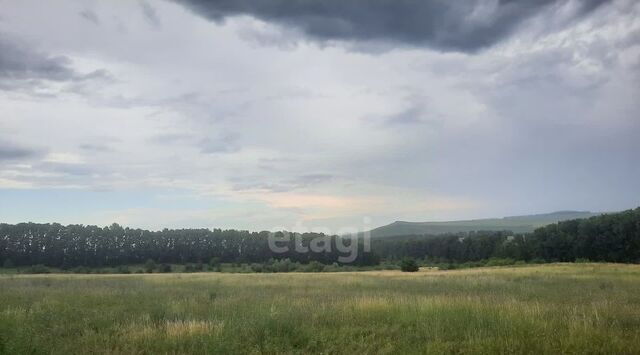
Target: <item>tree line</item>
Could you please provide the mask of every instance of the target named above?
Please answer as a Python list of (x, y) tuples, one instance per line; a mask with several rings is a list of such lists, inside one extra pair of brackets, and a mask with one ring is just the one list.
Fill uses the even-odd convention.
[[(21, 223), (17, 224), (0, 224), (0, 264), (22, 266), (41, 264), (54, 267), (95, 267), (137, 264), (152, 260), (158, 263), (207, 263), (214, 258), (224, 263), (262, 264), (285, 259), (295, 263), (306, 264), (313, 262), (329, 265), (342, 262), (345, 253), (345, 238), (314, 233), (299, 234), (279, 244), (280, 248), (285, 247), (286, 252), (275, 252), (269, 245), (270, 232), (253, 232), (233, 230), (185, 229), (154, 231), (124, 228), (116, 224), (102, 228), (97, 226)], [(583, 260), (634, 263), (640, 262), (640, 208), (584, 219), (566, 221), (546, 226), (527, 234), (514, 234), (508, 231), (492, 231), (432, 236), (422, 235), (379, 238), (371, 241), (371, 250), (367, 252), (362, 242), (351, 241), (355, 257), (349, 265), (377, 265), (381, 261), (397, 261), (407, 257), (432, 262), (464, 263), (499, 258), (527, 261), (570, 261)], [(308, 249), (313, 240), (324, 239), (329, 246), (322, 252), (297, 252), (297, 245)]]
[[(305, 264), (315, 261), (324, 264), (341, 263), (348, 254), (353, 254), (355, 258), (348, 263), (355, 265), (373, 265), (379, 263), (373, 253), (366, 252), (363, 244), (347, 240), (338, 237), (315, 233), (289, 234), (289, 238), (283, 238), (286, 234), (282, 232), (275, 233), (278, 250), (274, 251), (269, 244), (270, 233), (214, 229), (165, 229), (161, 231), (151, 231), (140, 229), (124, 228), (117, 224), (102, 228), (97, 226), (25, 223), (15, 224), (0, 224), (0, 263), (9, 263), (16, 266), (39, 265), (58, 267), (74, 267), (79, 266), (98, 267), (145, 263), (148, 259), (158, 263), (208, 263), (213, 257), (224, 263), (264, 263), (273, 259), (279, 260), (288, 259), (293, 262)], [(325, 240), (327, 244), (322, 252), (312, 252), (300, 253), (295, 250), (302, 248), (308, 249), (313, 240)]]
[(398, 259), (409, 257), (435, 262), (447, 262), (458, 263), (473, 262), (495, 258), (501, 258), (526, 261), (552, 261), (569, 262), (580, 260), (632, 263), (640, 263), (640, 208), (588, 218), (564, 221), (536, 229), (533, 233), (521, 234), (514, 234), (508, 231), (491, 232), (493, 231), (433, 236), (405, 236), (377, 239), (372, 241), (372, 250), (382, 259)]

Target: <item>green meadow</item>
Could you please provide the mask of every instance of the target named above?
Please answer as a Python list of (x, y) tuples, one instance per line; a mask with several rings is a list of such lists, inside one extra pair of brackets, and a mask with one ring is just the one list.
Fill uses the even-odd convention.
[(531, 266), (484, 268), (446, 271), (424, 270), (414, 273), (387, 271), (320, 273), (231, 274), (227, 273), (94, 275), (57, 274), (37, 275), (0, 275), (0, 354), (206, 354), (255, 353), (322, 354), (493, 353), (608, 353), (613, 354), (640, 353), (640, 266), (616, 264), (547, 264)]

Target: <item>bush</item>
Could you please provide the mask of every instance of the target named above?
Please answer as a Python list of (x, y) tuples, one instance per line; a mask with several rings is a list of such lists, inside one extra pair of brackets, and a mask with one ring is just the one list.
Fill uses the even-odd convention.
[(194, 269), (197, 271), (204, 271), (204, 264), (200, 261), (195, 264)]
[(589, 259), (585, 258), (576, 258), (574, 262), (577, 263), (590, 263), (591, 261)]
[(271, 266), (273, 272), (288, 272), (296, 270), (298, 266), (297, 263), (291, 262), (290, 259), (286, 258), (287, 259), (278, 260), (274, 261)]
[(156, 266), (155, 262), (152, 259), (148, 259), (145, 264), (144, 268), (146, 273), (152, 273), (156, 267)]
[(128, 267), (129, 266), (123, 265), (120, 266), (119, 265), (116, 271), (118, 272), (116, 273), (125, 274), (130, 274), (131, 272)]
[(255, 263), (251, 265), (251, 270), (254, 272), (260, 273), (263, 272), (263, 266), (264, 265)]
[(307, 272), (322, 272), (324, 269), (324, 265), (320, 263), (317, 261), (311, 261), (310, 263), (305, 266), (303, 270)]
[(165, 264), (161, 264), (159, 270), (162, 273), (170, 273), (172, 270), (172, 268), (170, 264), (163, 263)]
[(219, 268), (220, 264), (220, 259), (217, 257), (212, 257), (209, 262), (209, 265), (211, 269), (215, 269)]
[(326, 265), (323, 267), (323, 271), (326, 272), (337, 272), (342, 271), (342, 267), (337, 263), (335, 262), (330, 265)]
[(192, 264), (185, 264), (184, 268), (184, 272), (190, 273), (195, 272), (195, 266)]
[(37, 264), (39, 265), (33, 265), (29, 268), (25, 270), (26, 273), (33, 274), (46, 274), (50, 273), (50, 270), (46, 266), (42, 264)]
[(14, 265), (11, 259), (6, 259), (3, 264), (3, 267), (6, 268), (13, 268), (14, 266)]
[(436, 266), (438, 269), (439, 270), (454, 270), (460, 268), (459, 265), (452, 263), (439, 263), (441, 264), (436, 264)]
[(410, 258), (405, 258), (400, 262), (400, 267), (401, 271), (406, 272), (415, 272), (419, 270), (419, 269), (418, 265), (414, 259)]

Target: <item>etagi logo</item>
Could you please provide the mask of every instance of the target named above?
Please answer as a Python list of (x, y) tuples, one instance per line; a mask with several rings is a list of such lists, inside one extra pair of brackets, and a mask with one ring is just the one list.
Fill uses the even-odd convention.
[[(284, 232), (270, 233), (268, 239), (268, 246), (271, 251), (275, 253), (287, 253), (291, 251), (291, 245), (293, 241), (293, 252), (302, 254), (309, 253), (332, 253), (335, 245), (335, 250), (339, 253), (338, 262), (345, 264), (354, 262), (357, 258), (361, 244), (364, 253), (371, 251), (371, 244), (370, 231), (371, 219), (364, 216), (361, 228), (350, 226), (341, 227), (334, 234), (330, 228), (322, 227), (305, 228), (300, 221), (291, 229), (297, 232), (286, 232), (287, 228), (278, 227), (271, 230), (280, 230)], [(310, 238), (305, 233), (309, 233), (318, 234)]]

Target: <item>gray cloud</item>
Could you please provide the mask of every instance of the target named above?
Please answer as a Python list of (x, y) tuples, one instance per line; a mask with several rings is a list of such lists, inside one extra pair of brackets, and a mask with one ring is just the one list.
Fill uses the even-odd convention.
[[(80, 73), (72, 68), (70, 59), (65, 56), (53, 56), (34, 49), (21, 42), (0, 35), (0, 90), (22, 90), (29, 91), (35, 88), (43, 86), (45, 81), (68, 82), (75, 84), (67, 89), (72, 92), (81, 92), (83, 85), (92, 80), (103, 80), (114, 81), (110, 73), (103, 69), (99, 69), (86, 74)], [(36, 93), (41, 96), (53, 96), (49, 94)]]
[(88, 143), (79, 145), (79, 148), (84, 151), (92, 153), (96, 153), (107, 152), (114, 150), (113, 149), (107, 145), (103, 144)]
[(67, 57), (61, 56), (51, 56), (34, 50), (16, 42), (0, 37), (0, 84), (8, 80), (43, 79), (48, 80), (61, 81), (70, 80), (76, 76), (75, 72), (69, 67), (70, 61)]
[(320, 174), (310, 174), (302, 175), (289, 179), (284, 179), (280, 181), (269, 181), (274, 179), (255, 176), (232, 179), (234, 183), (232, 188), (237, 191), (251, 190), (254, 189), (263, 190), (273, 192), (287, 192), (322, 184), (328, 183), (334, 180), (335, 176), (328, 174), (318, 173)]
[(42, 152), (36, 149), (26, 148), (8, 143), (0, 141), (0, 162), (5, 161), (14, 160), (18, 160), (30, 158), (37, 156)]
[(42, 171), (51, 172), (63, 175), (63, 176), (78, 177), (88, 176), (92, 175), (96, 173), (96, 169), (93, 167), (86, 164), (69, 163), (49, 162), (43, 162), (36, 165), (36, 168)]
[(191, 146), (197, 148), (201, 153), (206, 154), (231, 153), (236, 152), (240, 149), (238, 139), (239, 141), (239, 136), (232, 133), (220, 136), (200, 138), (202, 135), (181, 133), (156, 134), (146, 140), (151, 143), (165, 146), (173, 144)]
[(100, 25), (100, 21), (96, 13), (90, 10), (87, 9), (80, 12), (79, 13), (80, 16), (84, 19), (96, 25)]
[(164, 145), (180, 143), (185, 144), (191, 143), (194, 141), (194, 137), (189, 134), (171, 133), (166, 134), (162, 134), (154, 135), (147, 140), (151, 143)]
[(142, 9), (143, 14), (148, 23), (155, 28), (158, 29), (162, 27), (162, 25), (160, 21), (156, 11), (155, 8), (150, 5), (147, 1), (140, 1), (140, 5)]
[[(222, 21), (227, 17), (239, 15), (248, 15), (267, 21), (294, 28), (315, 39), (322, 40), (343, 40), (385, 42), (401, 45), (427, 46), (437, 49), (470, 52), (493, 45), (509, 35), (523, 22), (551, 6), (566, 4), (566, 0), (502, 0), (494, 4), (483, 0), (464, 1), (434, 0), (430, 1), (386, 0), (372, 2), (363, 0), (319, 2), (295, 0), (270, 0), (266, 1), (232, 0), (185, 0), (177, 2), (185, 4), (195, 12), (214, 21)], [(574, 16), (580, 17), (596, 8), (607, 0), (581, 0)]]
[(238, 141), (238, 136), (233, 134), (229, 134), (217, 139), (209, 138), (202, 139), (199, 143), (200, 148), (202, 153), (206, 153), (210, 154), (217, 153), (226, 153), (235, 152), (239, 150)]

